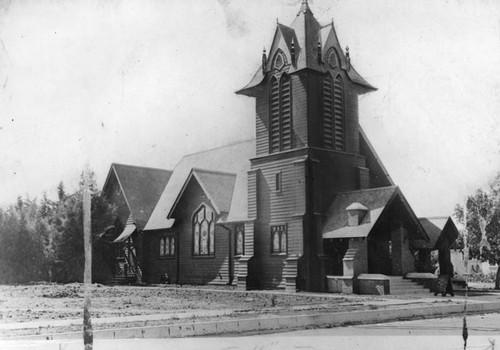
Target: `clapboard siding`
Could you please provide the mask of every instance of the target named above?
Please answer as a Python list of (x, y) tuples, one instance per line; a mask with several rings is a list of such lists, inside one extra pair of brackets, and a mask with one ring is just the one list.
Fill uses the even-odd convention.
[(255, 219), (257, 216), (257, 209), (258, 203), (257, 198), (257, 170), (253, 170), (248, 172), (248, 218), (251, 219)]
[(301, 148), (307, 146), (308, 142), (307, 123), (308, 118), (307, 111), (308, 106), (307, 95), (307, 84), (308, 80), (306, 75), (292, 75), (292, 98), (293, 104), (292, 108), (293, 112), (292, 114), (293, 120), (293, 132), (294, 148)]
[(143, 246), (146, 253), (144, 256), (143, 277), (146, 282), (151, 283), (160, 283), (162, 276), (166, 274), (169, 278), (171, 284), (177, 281), (177, 243), (176, 244), (176, 254), (172, 257), (159, 257), (160, 239), (164, 234), (174, 232), (176, 231), (170, 230), (145, 231), (143, 239), (145, 244)]
[(256, 155), (259, 156), (269, 154), (269, 91), (268, 84), (264, 84), (263, 88), (258, 91), (256, 97)]
[(365, 167), (365, 158), (361, 156), (357, 156), (343, 152), (339, 152), (317, 149), (313, 151), (314, 158), (318, 161), (313, 164), (312, 176), (314, 179), (313, 185), (314, 213), (323, 213), (331, 203), (335, 195), (340, 192), (356, 190), (359, 190), (358, 171), (358, 167)]

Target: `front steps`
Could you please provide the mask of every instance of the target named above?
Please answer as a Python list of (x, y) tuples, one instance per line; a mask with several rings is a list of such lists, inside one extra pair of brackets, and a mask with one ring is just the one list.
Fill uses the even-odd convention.
[(418, 283), (408, 279), (405, 279), (401, 276), (388, 276), (390, 283), (390, 295), (423, 295), (427, 296), (430, 292), (430, 290), (426, 288), (422, 285), (419, 285)]

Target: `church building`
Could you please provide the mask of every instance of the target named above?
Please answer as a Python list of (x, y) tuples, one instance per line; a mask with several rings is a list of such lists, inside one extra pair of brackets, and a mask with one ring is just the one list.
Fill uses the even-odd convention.
[[(237, 285), (241, 289), (284, 289), (288, 291), (322, 291), (361, 292), (363, 280), (370, 280), (370, 276), (403, 276), (417, 271), (419, 250), (423, 250), (431, 239), (401, 191), (392, 180), (359, 124), (358, 96), (376, 91), (355, 69), (349, 57), (349, 48), (341, 48), (333, 23), (322, 25), (316, 20), (307, 2), (303, 1), (295, 20), (288, 26), (278, 22), (268, 51), (264, 50), (260, 66), (249, 83), (235, 93), (254, 98), (256, 107), (256, 134), (254, 139), (186, 156), (178, 164), (171, 172), (156, 173), (161, 179), (161, 186), (148, 189), (148, 182), (139, 181), (146, 191), (156, 191), (154, 209), (150, 210), (145, 225), (134, 226), (137, 232), (126, 237), (140, 237), (140, 257), (138, 261), (143, 280), (148, 283), (209, 284)], [(135, 224), (129, 220), (123, 227)]]

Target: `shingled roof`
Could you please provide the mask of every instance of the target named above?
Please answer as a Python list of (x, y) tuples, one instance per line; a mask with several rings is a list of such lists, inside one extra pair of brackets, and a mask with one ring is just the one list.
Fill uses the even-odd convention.
[(218, 214), (228, 214), (231, 206), (234, 187), (236, 178), (236, 174), (216, 171), (193, 168), (169, 213), (170, 218), (177, 204), (182, 197), (184, 192), (191, 181), (195, 178), (198, 183)]
[(221, 147), (185, 156), (177, 165), (174, 169), (172, 176), (161, 196), (158, 203), (145, 227), (145, 230), (153, 230), (169, 228), (173, 225), (174, 220), (170, 218), (169, 214), (193, 169), (204, 169), (196, 171), (200, 179), (208, 186), (212, 186), (216, 187), (219, 180), (209, 175), (210, 171), (217, 173), (224, 172), (234, 174), (235, 178), (234, 185), (232, 193), (225, 192), (221, 198), (214, 199), (221, 203), (229, 203), (227, 198), (231, 195), (230, 206), (227, 216), (223, 221), (228, 222), (243, 221), (247, 219), (247, 171), (250, 170), (250, 159), (255, 157), (255, 140), (253, 139)]
[[(450, 245), (455, 241), (459, 234), (458, 231), (451, 217), (442, 216), (436, 217), (418, 218), (430, 239), (428, 242), (422, 240), (418, 240), (414, 242), (413, 247), (416, 249), (437, 249), (441, 248), (441, 244), (445, 241)], [(448, 247), (442, 247), (447, 249)]]
[(143, 229), (147, 222), (173, 172), (162, 169), (137, 166), (113, 163), (102, 191), (106, 191), (110, 177), (114, 174), (117, 179), (127, 203), (134, 222), (139, 230)]
[[(409, 217), (417, 228), (417, 232), (426, 240), (425, 232), (400, 190), (397, 186), (387, 186), (389, 187), (374, 188), (340, 193), (336, 195), (326, 214), (327, 219), (322, 232), (323, 238), (356, 238), (361, 237), (366, 238), (380, 219), (397, 197), (406, 209)], [(346, 208), (354, 203), (359, 203), (368, 209), (367, 213), (361, 222), (356, 226), (348, 226), (348, 214)]]

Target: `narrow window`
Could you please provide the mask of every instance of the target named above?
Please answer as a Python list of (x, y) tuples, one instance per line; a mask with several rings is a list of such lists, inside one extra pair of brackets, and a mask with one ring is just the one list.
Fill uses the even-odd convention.
[(277, 76), (271, 77), (270, 87), (269, 106), (270, 110), (269, 115), (269, 152), (272, 153), (292, 149), (292, 103), (291, 78), (286, 74), (281, 74), (281, 79)]
[(171, 257), (175, 256), (175, 234), (171, 233), (160, 237), (160, 245), (159, 249), (160, 253), (160, 257)]
[(335, 140), (334, 144), (336, 150), (345, 150), (344, 135), (345, 131), (344, 102), (344, 85), (342, 77), (339, 75), (335, 78), (334, 87), (334, 136)]
[(277, 152), (280, 150), (280, 113), (279, 90), (279, 84), (277, 79), (274, 76), (271, 80), (270, 108), (270, 153)]
[(235, 249), (235, 255), (244, 255), (244, 225), (240, 224), (242, 225), (236, 225), (235, 228), (235, 242), (236, 240)]
[(333, 121), (333, 82), (329, 73), (324, 77), (323, 84), (323, 133), (324, 147), (328, 149), (333, 149), (334, 144)]
[(291, 102), (291, 90), (290, 77), (284, 73), (281, 79), (280, 90), (280, 112), (281, 116), (280, 131), (281, 136), (280, 139), (280, 150), (287, 150), (291, 149), (292, 144), (292, 140), (291, 136), (292, 132)]
[(271, 251), (274, 254), (286, 254), (288, 246), (287, 245), (287, 225), (275, 225), (271, 227), (271, 240), (272, 244)]
[(282, 188), (282, 174), (283, 173), (279, 172), (275, 174), (275, 192), (281, 192)]
[(209, 207), (203, 204), (195, 213), (192, 220), (193, 244), (193, 255), (213, 255), (215, 250), (215, 214)]

